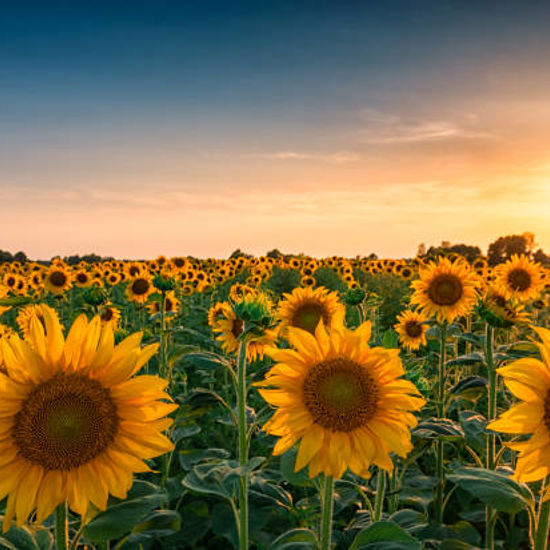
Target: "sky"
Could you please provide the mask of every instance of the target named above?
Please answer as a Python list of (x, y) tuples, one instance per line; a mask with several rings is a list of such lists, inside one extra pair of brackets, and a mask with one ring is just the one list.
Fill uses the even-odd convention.
[(411, 257), (420, 243), (439, 244), (442, 240), (477, 245), (484, 249), (500, 236), (531, 231), (541, 247), (550, 253), (550, 3), (529, 1), (305, 1), (115, 1), (59, 2), (53, 1), (0, 3), (0, 250), (23, 251), (35, 259), (89, 252), (123, 258), (152, 258), (160, 254), (226, 257), (237, 248), (259, 255), (271, 249), (317, 256), (377, 254), (381, 257)]

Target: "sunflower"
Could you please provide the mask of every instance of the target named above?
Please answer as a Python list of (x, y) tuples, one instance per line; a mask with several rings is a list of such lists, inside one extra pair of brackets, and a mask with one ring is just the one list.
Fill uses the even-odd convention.
[[(238, 317), (230, 304), (225, 302), (215, 304), (215, 306), (209, 310), (209, 323), (214, 333), (218, 333), (216, 340), (220, 341), (222, 349), (227, 353), (237, 353), (239, 348), (240, 341), (239, 338), (244, 330), (244, 321)], [(264, 355), (265, 347), (274, 344), (278, 336), (278, 329), (266, 329), (262, 336), (257, 337), (248, 342), (247, 349), (247, 360), (250, 362), (258, 359), (262, 359)]]
[(399, 336), (402, 345), (409, 350), (417, 350), (422, 346), (427, 346), (426, 333), (428, 327), (426, 323), (427, 319), (425, 313), (408, 310), (401, 313), (397, 318), (398, 323), (394, 325), (394, 327)]
[(149, 296), (154, 290), (151, 277), (147, 274), (142, 274), (128, 281), (126, 292), (128, 300), (142, 304), (146, 302)]
[(488, 424), (487, 428), (497, 432), (516, 434), (533, 434), (527, 441), (512, 443), (506, 445), (519, 453), (514, 476), (518, 481), (525, 482), (535, 481), (543, 479), (550, 473), (550, 330), (539, 327), (532, 327), (538, 334), (542, 341), (536, 344), (540, 352), (542, 361), (534, 358), (523, 358), (515, 361), (504, 367), (497, 369), (511, 393), (522, 401), (503, 414), (496, 420)]
[(524, 301), (537, 298), (543, 287), (542, 273), (540, 264), (533, 262), (525, 255), (514, 255), (504, 264), (497, 267), (497, 279), (496, 284), (498, 289), (507, 299), (514, 298)]
[(99, 314), (102, 324), (106, 324), (110, 325), (113, 331), (118, 327), (118, 324), (121, 317), (121, 313), (119, 309), (115, 307), (110, 303), (107, 303), (102, 306)]
[(19, 310), (16, 320), (16, 322), (22, 335), (24, 340), (29, 341), (31, 336), (31, 322), (34, 317), (42, 324), (44, 330), (46, 330), (45, 318), (47, 314), (52, 317), (56, 317), (55, 318), (59, 324), (59, 319), (56, 311), (45, 304), (32, 304), (24, 307)]
[(84, 269), (79, 269), (74, 275), (74, 284), (79, 287), (84, 288), (91, 286), (93, 283), (93, 281), (90, 273)]
[(0, 441), (0, 498), (8, 497), (4, 521), (4, 531), (8, 530), (15, 514), (18, 526), (22, 524), (36, 508), (36, 521), (39, 525), (49, 516), (57, 505), (66, 501), (74, 512), (85, 515), (90, 503), (102, 511), (106, 508), (109, 493), (123, 500), (132, 484), (133, 473), (151, 471), (144, 460), (158, 456), (173, 449), (173, 444), (161, 433), (173, 422), (165, 416), (177, 408), (164, 391), (167, 382), (155, 376), (140, 376), (132, 378), (158, 349), (158, 343), (140, 348), (142, 333), (134, 333), (115, 347), (112, 328), (101, 324), (98, 315), (89, 323), (85, 315), (77, 317), (65, 341), (59, 321), (48, 307), (45, 311), (45, 327), (34, 317), (31, 322), (30, 342), (24, 342), (17, 336), (0, 340), (7, 374), (0, 374), (0, 391), (2, 434)]
[(61, 295), (71, 287), (72, 283), (72, 275), (67, 266), (61, 263), (57, 263), (51, 266), (45, 274), (44, 285), (46, 290), (57, 295)]
[(475, 305), (478, 299), (477, 287), (479, 283), (477, 276), (465, 261), (459, 260), (452, 262), (446, 258), (442, 258), (436, 263), (431, 261), (426, 268), (420, 270), (420, 279), (412, 282), (411, 285), (415, 291), (410, 300), (411, 304), (419, 306), (428, 317), (436, 316), (438, 322), (451, 322), (458, 317), (469, 314)]
[[(12, 328), (6, 325), (0, 323), (0, 339), (8, 337), (14, 334), (15, 333)], [(0, 372), (6, 373), (7, 372), (5, 366), (3, 358), (3, 355), (1, 345), (0, 347)]]
[(308, 287), (304, 288), (296, 288), (290, 293), (283, 294), (284, 299), (279, 303), (278, 312), (278, 316), (281, 321), (281, 331), (285, 331), (289, 327), (295, 327), (300, 328), (314, 334), (317, 325), (322, 320), (325, 326), (330, 327), (335, 324), (342, 323), (345, 315), (345, 306), (339, 301), (337, 292), (329, 292), (329, 290), (323, 287), (314, 288)]
[(477, 309), (482, 318), (493, 327), (505, 328), (509, 328), (515, 324), (527, 323), (529, 315), (524, 309), (524, 305), (517, 300), (513, 299), (508, 300), (499, 290), (494, 287), (489, 287), (483, 298), (479, 303)]
[(411, 411), (419, 410), (425, 402), (412, 382), (400, 378), (405, 373), (399, 355), (400, 351), (368, 347), (371, 327), (370, 322), (364, 323), (354, 331), (348, 330), (341, 324), (327, 331), (321, 321), (313, 335), (308, 331), (293, 327), (288, 327), (288, 339), (294, 350), (269, 348), (266, 353), (278, 363), (266, 374), (266, 379), (256, 385), (264, 387), (258, 391), (266, 401), (278, 409), (263, 428), (268, 433), (280, 437), (272, 453), (279, 456), (301, 439), (295, 466), (296, 472), (309, 464), (309, 476), (313, 477), (321, 472), (339, 479), (348, 468), (358, 475), (368, 478), (370, 465), (374, 464), (385, 470), (391, 470), (393, 465), (390, 452), (405, 457), (412, 448), (410, 430), (418, 423)]
[[(174, 291), (168, 291), (165, 295), (165, 312), (167, 315), (166, 320), (170, 320), (177, 314), (180, 301), (176, 297)], [(150, 314), (152, 315), (160, 313), (161, 305), (161, 301), (154, 301), (146, 306)]]
[[(8, 295), (8, 288), (7, 288), (1, 284), (0, 285), (0, 300), (6, 298)], [(5, 312), (11, 309), (11, 306), (1, 306), (0, 304), (0, 315), (1, 315)]]

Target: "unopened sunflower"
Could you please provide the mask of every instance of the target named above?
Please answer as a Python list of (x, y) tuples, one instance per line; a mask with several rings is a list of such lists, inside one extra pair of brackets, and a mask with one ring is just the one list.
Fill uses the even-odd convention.
[(279, 455), (291, 448), (295, 443), (300, 442), (295, 466), (296, 472), (309, 464), (309, 476), (313, 477), (320, 473), (340, 478), (348, 468), (362, 477), (368, 477), (371, 463), (385, 470), (392, 470), (393, 465), (390, 452), (405, 458), (412, 448), (410, 430), (418, 423), (412, 412), (420, 409), (425, 402), (412, 382), (400, 378), (405, 374), (398, 351), (368, 346), (371, 327), (368, 321), (354, 331), (347, 330), (343, 325), (335, 326), (328, 333), (323, 323), (319, 323), (314, 335), (303, 329), (288, 327), (288, 339), (294, 349), (281, 349), (269, 348), (266, 353), (277, 362), (258, 386), (262, 386), (259, 392), (266, 401), (278, 409), (263, 429), (268, 433), (280, 437), (272, 453)]
[(132, 334), (115, 347), (112, 328), (96, 317), (89, 323), (84, 314), (76, 319), (66, 339), (57, 319), (50, 308), (45, 310), (44, 325), (35, 317), (31, 318), (30, 341), (26, 342), (15, 336), (0, 341), (7, 374), (0, 373), (1, 430), (0, 449), (0, 499), (8, 496), (4, 518), (4, 531), (8, 530), (15, 515), (18, 526), (36, 509), (36, 522), (40, 524), (51, 514), (57, 505), (66, 502), (74, 512), (85, 516), (90, 503), (102, 511), (106, 508), (109, 494), (123, 500), (132, 484), (133, 472), (148, 472), (151, 468), (143, 461), (173, 450), (173, 444), (161, 433), (173, 422), (165, 416), (177, 407), (164, 391), (167, 382), (155, 376), (140, 376), (132, 378), (157, 350), (158, 344), (140, 347), (141, 333)]
[(476, 304), (478, 299), (478, 277), (471, 269), (467, 262), (459, 260), (452, 262), (446, 258), (442, 258), (436, 263), (431, 261), (426, 268), (420, 269), (419, 280), (413, 281), (411, 285), (415, 291), (411, 298), (411, 304), (419, 306), (428, 317), (435, 316), (439, 322), (451, 322), (458, 317), (468, 315)]
[(512, 443), (506, 445), (519, 453), (514, 476), (520, 482), (538, 481), (547, 477), (550, 473), (550, 330), (539, 327), (533, 327), (541, 339), (543, 343), (536, 343), (541, 355), (542, 361), (534, 358), (523, 358), (496, 370), (504, 379), (505, 384), (512, 394), (522, 401), (503, 414), (496, 420), (488, 424), (487, 428), (497, 432), (516, 434), (533, 434), (527, 441)]
[(428, 327), (427, 323), (428, 319), (424, 313), (408, 310), (400, 314), (397, 318), (398, 323), (394, 327), (399, 336), (400, 341), (403, 346), (410, 350), (417, 350), (422, 346), (427, 346), (426, 333)]
[(309, 286), (304, 288), (296, 288), (290, 293), (283, 294), (284, 299), (279, 303), (278, 312), (278, 316), (281, 322), (280, 328), (283, 335), (288, 327), (296, 327), (307, 331), (313, 334), (321, 319), (326, 327), (330, 327), (336, 324), (342, 323), (345, 315), (345, 306), (339, 301), (338, 294), (323, 287), (313, 288)]

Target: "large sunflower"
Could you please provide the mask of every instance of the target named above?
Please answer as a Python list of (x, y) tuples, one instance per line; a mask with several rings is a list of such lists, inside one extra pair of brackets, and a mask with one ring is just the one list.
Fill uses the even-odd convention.
[(477, 287), (479, 283), (478, 277), (471, 269), (467, 262), (459, 260), (452, 262), (445, 257), (436, 263), (431, 261), (426, 268), (420, 270), (420, 279), (412, 282), (411, 285), (415, 291), (411, 298), (411, 303), (419, 306), (428, 317), (436, 316), (439, 322), (452, 322), (455, 318), (466, 315), (471, 312), (478, 299)]
[(280, 349), (270, 348), (265, 352), (277, 362), (259, 385), (269, 389), (259, 389), (263, 398), (278, 409), (264, 427), (265, 432), (280, 437), (273, 451), (275, 455), (281, 454), (301, 440), (296, 461), (296, 472), (309, 464), (309, 474), (312, 478), (321, 472), (340, 478), (348, 467), (359, 476), (368, 477), (369, 465), (374, 464), (386, 470), (393, 469), (391, 451), (404, 458), (412, 448), (410, 428), (416, 426), (417, 421), (411, 411), (419, 410), (425, 403), (413, 383), (400, 378), (405, 373), (397, 350), (369, 347), (370, 321), (351, 332), (342, 325), (334, 326), (328, 333), (321, 321), (313, 335), (304, 330), (292, 327), (288, 328), (288, 340), (295, 349)]
[(518, 457), (514, 476), (519, 481), (525, 482), (541, 480), (550, 474), (550, 330), (539, 327), (533, 327), (540, 337), (543, 343), (537, 343), (541, 355), (542, 361), (532, 358), (523, 358), (496, 370), (502, 376), (507, 387), (522, 403), (515, 405), (496, 420), (488, 424), (487, 429), (499, 432), (517, 434), (532, 434), (528, 441), (506, 444), (512, 449), (520, 452)]
[(323, 287), (313, 288), (309, 286), (304, 288), (296, 288), (290, 293), (283, 294), (284, 299), (279, 303), (278, 310), (278, 317), (281, 322), (280, 326), (282, 333), (289, 327), (295, 327), (300, 328), (314, 334), (317, 325), (321, 319), (327, 328), (342, 323), (345, 315), (345, 306), (339, 301), (337, 292), (331, 292), (327, 289)]
[(401, 342), (404, 347), (410, 350), (417, 350), (422, 346), (426, 346), (427, 342), (425, 334), (429, 326), (426, 324), (427, 318), (424, 313), (408, 310), (401, 313), (397, 318), (398, 323), (394, 327), (399, 336)]
[(141, 333), (134, 333), (115, 347), (112, 327), (102, 324), (98, 316), (89, 322), (84, 314), (76, 319), (66, 339), (52, 308), (45, 308), (44, 325), (34, 316), (31, 320), (30, 342), (26, 342), (15, 336), (0, 339), (7, 374), (0, 373), (0, 481), (0, 499), (8, 496), (3, 529), (8, 530), (15, 515), (20, 526), (36, 508), (36, 522), (40, 523), (49, 516), (57, 505), (65, 501), (74, 512), (84, 516), (91, 502), (97, 509), (105, 510), (109, 493), (123, 500), (132, 484), (133, 473), (151, 471), (144, 461), (172, 450), (173, 445), (162, 433), (172, 422), (166, 415), (176, 408), (164, 390), (167, 382), (155, 376), (141, 376), (132, 378), (156, 351), (158, 343), (140, 349)]
[(544, 286), (542, 275), (542, 267), (537, 263), (532, 261), (525, 255), (514, 255), (507, 262), (498, 266), (497, 273), (496, 288), (503, 294), (506, 299), (510, 299), (515, 298), (524, 301), (537, 298)]

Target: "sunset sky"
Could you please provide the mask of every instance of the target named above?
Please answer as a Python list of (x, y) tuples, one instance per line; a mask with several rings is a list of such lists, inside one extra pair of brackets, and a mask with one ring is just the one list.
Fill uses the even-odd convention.
[(101, 2), (13, 2), (2, 4), (0, 25), (0, 249), (26, 252), (32, 259), (89, 252), (126, 258), (148, 258), (161, 254), (227, 257), (236, 247), (259, 255), (273, 248), (319, 256), (377, 254), (383, 257), (412, 256), (420, 243), (463, 242), (484, 247), (499, 236), (532, 231), (543, 250), (550, 251), (550, 3), (546, 2), (305, 1), (133, 1)]

